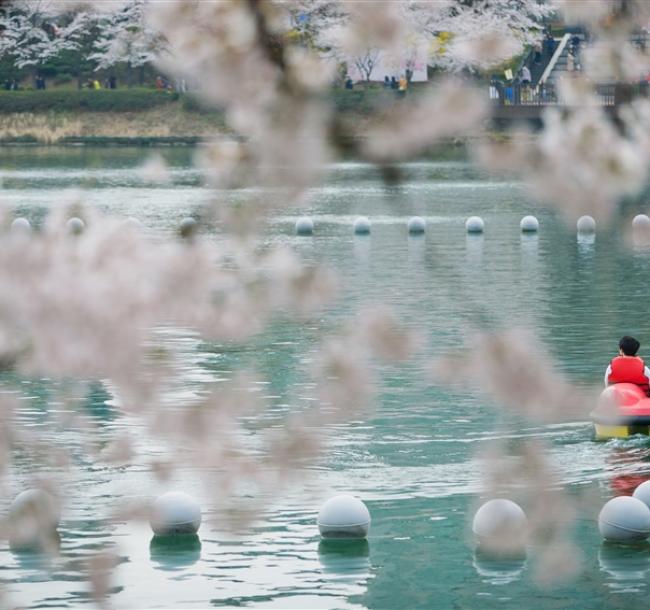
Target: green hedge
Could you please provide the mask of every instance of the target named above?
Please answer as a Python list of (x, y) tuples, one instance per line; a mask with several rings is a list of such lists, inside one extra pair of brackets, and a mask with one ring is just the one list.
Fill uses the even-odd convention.
[(88, 90), (71, 90), (50, 90), (0, 91), (0, 113), (43, 112), (51, 111), (56, 112), (64, 111), (79, 112), (118, 112), (141, 111), (169, 103), (179, 99), (178, 93), (144, 89)]

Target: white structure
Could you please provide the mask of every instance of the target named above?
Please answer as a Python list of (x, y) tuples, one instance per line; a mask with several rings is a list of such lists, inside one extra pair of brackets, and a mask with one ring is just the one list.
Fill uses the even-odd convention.
[(522, 508), (516, 503), (510, 500), (500, 498), (491, 500), (482, 505), (476, 513), (473, 520), (472, 529), (477, 538), (479, 543), (496, 548), (521, 549), (525, 546), (527, 538), (527, 518)]
[(353, 228), (355, 234), (369, 234), (371, 230), (371, 223), (367, 217), (358, 217), (354, 222)]
[(18, 217), (12, 221), (11, 226), (11, 230), (15, 232), (26, 233), (31, 233), (31, 224), (26, 218), (22, 217)]
[(482, 233), (484, 230), (484, 222), (481, 217), (475, 216), (470, 216), (466, 221), (465, 226), (467, 233)]
[(68, 230), (71, 234), (77, 235), (83, 232), (85, 228), (85, 224), (83, 220), (77, 217), (72, 217), (67, 221), (66, 226)]
[(200, 505), (190, 496), (181, 492), (169, 492), (157, 498), (152, 505), (150, 519), (150, 525), (156, 535), (196, 534), (200, 526), (202, 518)]
[(357, 498), (347, 495), (337, 495), (326, 501), (319, 511), (317, 523), (321, 535), (325, 538), (367, 538), (371, 522), (370, 514), (365, 504)]
[(646, 481), (638, 486), (633, 493), (633, 497), (640, 500), (650, 508), (650, 481)]
[(537, 232), (539, 228), (539, 222), (535, 216), (529, 215), (524, 217), (523, 217), (520, 223), (520, 228), (522, 232)]
[(594, 233), (596, 230), (596, 222), (594, 218), (588, 215), (584, 215), (579, 218), (576, 225), (577, 231), (579, 233)]
[(314, 228), (314, 224), (311, 218), (307, 217), (301, 217), (296, 221), (295, 226), (295, 231), (297, 235), (312, 235)]
[(646, 504), (638, 498), (626, 496), (619, 496), (608, 501), (601, 510), (598, 519), (598, 525), (601, 535), (608, 540), (619, 541), (642, 540), (650, 536), (650, 510)]
[(426, 228), (426, 221), (420, 217), (416, 216), (409, 219), (408, 224), (408, 229), (409, 233), (414, 234), (421, 234), (425, 232)]

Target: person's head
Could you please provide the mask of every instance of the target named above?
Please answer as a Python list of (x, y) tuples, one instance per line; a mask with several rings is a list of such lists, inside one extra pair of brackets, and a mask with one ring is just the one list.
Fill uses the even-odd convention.
[(619, 344), (619, 349), (621, 354), (629, 356), (635, 356), (638, 351), (640, 347), (639, 341), (634, 338), (630, 336), (625, 336), (620, 339)]

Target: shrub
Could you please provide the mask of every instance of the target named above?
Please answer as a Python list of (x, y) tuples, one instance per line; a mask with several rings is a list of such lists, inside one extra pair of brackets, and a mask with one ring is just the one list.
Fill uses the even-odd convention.
[(142, 111), (178, 100), (180, 94), (147, 89), (122, 89), (120, 90), (53, 90), (37, 91), (33, 90), (15, 91), (0, 91), (0, 113), (33, 113), (53, 111), (92, 112), (115, 112)]

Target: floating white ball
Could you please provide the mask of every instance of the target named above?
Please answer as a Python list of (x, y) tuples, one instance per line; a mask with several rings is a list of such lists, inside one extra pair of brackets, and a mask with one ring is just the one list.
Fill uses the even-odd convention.
[(367, 217), (358, 217), (354, 222), (353, 228), (355, 234), (369, 234), (371, 229), (371, 223)]
[(301, 217), (296, 221), (295, 226), (295, 231), (297, 235), (312, 235), (314, 228), (314, 224), (311, 218), (307, 217)]
[(179, 232), (182, 237), (190, 237), (197, 231), (198, 225), (197, 221), (191, 217), (186, 217), (181, 220), (179, 227)]
[(41, 489), (29, 489), (20, 493), (13, 501), (9, 509), (8, 527), (10, 548), (14, 551), (36, 551), (53, 550), (57, 548), (60, 540), (57, 530), (60, 520), (60, 512), (58, 503), (52, 495)]
[(60, 524), (60, 513), (58, 505), (53, 496), (43, 489), (33, 488), (24, 491), (17, 495), (10, 506), (9, 515), (12, 521), (16, 520), (20, 521), (33, 520), (38, 523), (40, 527), (54, 529)]
[(371, 524), (370, 514), (365, 504), (357, 498), (347, 495), (339, 495), (328, 499), (319, 511), (317, 522), (320, 533), (325, 538), (366, 538)]
[(26, 218), (22, 217), (18, 217), (12, 221), (11, 226), (11, 230), (15, 232), (26, 233), (31, 232), (31, 224)]
[(153, 503), (151, 508), (150, 523), (155, 535), (196, 534), (201, 524), (201, 509), (198, 503), (190, 496), (181, 492), (168, 492), (158, 497)]
[(466, 221), (465, 226), (467, 233), (482, 233), (484, 229), (484, 222), (481, 217), (475, 216), (470, 216)]
[(538, 231), (539, 227), (539, 221), (535, 216), (529, 215), (524, 217), (523, 217), (520, 223), (520, 227), (521, 231), (526, 232), (534, 232)]
[(641, 540), (647, 538), (650, 534), (650, 509), (638, 498), (626, 496), (619, 496), (608, 501), (601, 510), (598, 519), (598, 525), (600, 533), (605, 539), (615, 541)]
[(426, 221), (421, 217), (416, 216), (409, 219), (408, 224), (408, 229), (409, 233), (414, 234), (420, 234), (425, 232), (426, 228)]
[(72, 217), (67, 221), (66, 226), (69, 233), (76, 235), (81, 234), (85, 228), (85, 224), (83, 220), (77, 217)]
[(474, 517), (472, 525), (472, 530), (480, 544), (496, 549), (507, 550), (520, 549), (525, 546), (527, 537), (527, 518), (522, 508), (516, 503), (510, 500), (500, 498), (488, 501), (479, 508)]
[(576, 224), (578, 234), (579, 233), (594, 233), (596, 229), (596, 222), (593, 217), (588, 215), (584, 215), (579, 218)]
[(634, 229), (639, 229), (648, 230), (650, 227), (650, 217), (644, 214), (639, 214), (634, 217), (632, 221), (632, 225)]
[(640, 500), (650, 508), (650, 481), (645, 481), (636, 488), (633, 494), (633, 497)]

